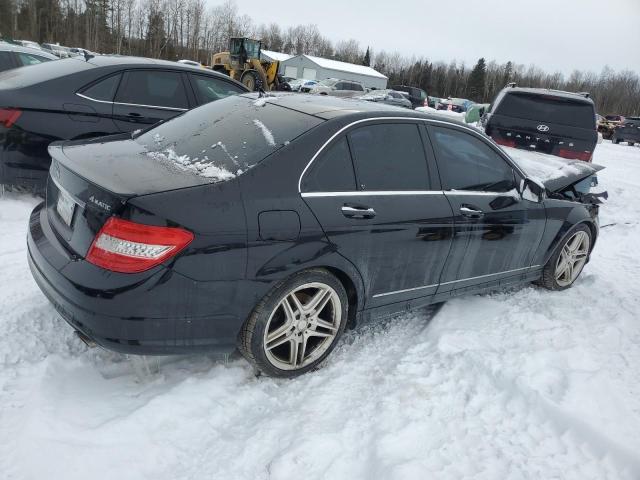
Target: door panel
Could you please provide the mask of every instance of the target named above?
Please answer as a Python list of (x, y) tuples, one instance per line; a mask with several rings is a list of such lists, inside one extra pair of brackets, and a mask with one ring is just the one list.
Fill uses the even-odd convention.
[(543, 234), (546, 222), (546, 214), (543, 205), (522, 199), (516, 188), (520, 181), (520, 175), (511, 164), (494, 146), (481, 136), (456, 127), (432, 127), (428, 131), (434, 146), (438, 168), (444, 191), (453, 211), (454, 235), (450, 254), (443, 272), (439, 293), (497, 280), (504, 277), (525, 272), (530, 266)]
[[(453, 230), (450, 205), (442, 192), (430, 192), (401, 194), (366, 192), (338, 192), (326, 196), (303, 194), (304, 199), (317, 217), (325, 232), (339, 253), (352, 262), (361, 273), (367, 294), (366, 308), (373, 307), (434, 294), (451, 244)], [(375, 216), (371, 218), (365, 215), (345, 216), (344, 207), (363, 210), (372, 209)]]
[(525, 269), (530, 266), (544, 231), (546, 218), (544, 206), (520, 199), (518, 195), (475, 192), (453, 192), (449, 191), (445, 193), (453, 211), (454, 237), (450, 255), (441, 279), (442, 285), (438, 293), (492, 280), (514, 274), (513, 270)]
[(354, 264), (363, 278), (366, 294), (365, 307), (371, 308), (434, 294), (451, 245), (453, 228), (451, 207), (445, 196), (431, 180), (428, 160), (433, 155), (416, 123), (388, 121), (384, 123), (377, 122), (355, 127), (333, 141), (310, 167), (301, 183), (304, 199), (316, 216), (335, 249)]

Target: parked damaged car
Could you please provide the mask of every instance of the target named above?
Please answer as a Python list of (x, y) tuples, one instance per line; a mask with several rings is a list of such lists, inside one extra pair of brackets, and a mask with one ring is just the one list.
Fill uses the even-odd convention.
[(598, 235), (598, 200), (587, 189), (599, 167), (581, 163), (578, 171), (561, 163), (554, 171), (532, 176), (484, 134), (457, 121), (364, 101), (294, 95), (260, 98), (248, 93), (205, 105), (143, 132), (85, 141), (57, 142), (48, 149), (53, 159), (45, 201), (33, 210), (28, 235), (29, 264), (35, 280), (61, 316), (88, 342), (130, 354), (175, 354), (202, 351), (231, 352), (236, 348), (263, 373), (287, 378), (315, 369), (333, 350), (346, 327), (366, 317), (391, 314), (465, 295), (532, 281), (550, 290), (564, 290), (574, 283), (588, 261)]
[(110, 56), (97, 56), (93, 58), (76, 57), (12, 70), (0, 74), (0, 185), (40, 192), (44, 190), (51, 158), (46, 149), (52, 141), (82, 139), (138, 130), (181, 114), (191, 108), (235, 94), (247, 92), (246, 87), (224, 75), (209, 70), (172, 62), (134, 57)]

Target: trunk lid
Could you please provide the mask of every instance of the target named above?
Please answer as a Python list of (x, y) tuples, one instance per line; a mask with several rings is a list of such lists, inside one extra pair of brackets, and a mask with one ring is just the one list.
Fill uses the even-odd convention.
[(135, 142), (125, 139), (131, 134), (125, 134), (88, 141), (55, 143), (48, 147), (52, 160), (46, 194), (47, 214), (52, 227), (71, 255), (84, 258), (97, 233), (109, 217), (123, 214), (128, 200), (132, 197), (210, 183), (212, 178), (205, 178), (173, 167), (168, 163), (149, 156), (145, 148)]

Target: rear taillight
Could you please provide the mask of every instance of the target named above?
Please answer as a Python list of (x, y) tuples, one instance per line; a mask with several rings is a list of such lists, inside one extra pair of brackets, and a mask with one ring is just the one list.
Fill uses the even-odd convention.
[(147, 270), (174, 256), (188, 245), (194, 238), (193, 233), (180, 228), (151, 226), (111, 217), (103, 226), (94, 240), (89, 250), (86, 260), (91, 263), (107, 270), (124, 273), (135, 273)]
[(424, 99), (423, 106), (425, 107), (429, 107), (429, 105), (428, 98), (426, 99)]
[(16, 109), (6, 109), (0, 108), (0, 124), (4, 125), (6, 128), (10, 128), (18, 119), (23, 111)]
[(576, 159), (584, 161), (591, 161), (592, 157), (592, 152), (581, 151), (577, 151), (566, 149), (560, 149), (558, 152), (558, 156), (568, 159)]
[(497, 144), (509, 147), (515, 147), (516, 145), (516, 141), (512, 139), (494, 138), (494, 140)]

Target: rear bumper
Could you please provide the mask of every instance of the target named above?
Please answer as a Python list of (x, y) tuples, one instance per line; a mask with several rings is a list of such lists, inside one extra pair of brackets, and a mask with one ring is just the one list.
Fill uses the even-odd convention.
[[(28, 234), (28, 261), (33, 276), (39, 287), (61, 316), (74, 328), (99, 345), (107, 349), (130, 354), (153, 355), (185, 354), (199, 351), (229, 353), (235, 349), (237, 335), (244, 319), (224, 311), (226, 303), (222, 300), (218, 309), (210, 297), (230, 298), (231, 289), (237, 288), (233, 281), (221, 285), (193, 281), (164, 267), (151, 271), (146, 278), (106, 272), (84, 261), (65, 256), (64, 247), (58, 242), (48, 224), (45, 209), (40, 205), (32, 212)], [(99, 289), (92, 285), (101, 274), (109, 288)], [(210, 300), (206, 303), (198, 299), (206, 297)]]

